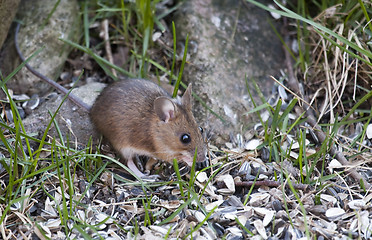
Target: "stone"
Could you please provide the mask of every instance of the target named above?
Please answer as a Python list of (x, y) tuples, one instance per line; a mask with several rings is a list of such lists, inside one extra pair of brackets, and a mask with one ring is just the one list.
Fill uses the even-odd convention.
[[(72, 41), (76, 41), (79, 35), (79, 7), (76, 0), (62, 0), (56, 5), (57, 1), (52, 1), (36, 0), (30, 1), (24, 0), (20, 5), (17, 17), (22, 23), (19, 31), (18, 42), (21, 51), (26, 58), (30, 56), (37, 50), (42, 49), (40, 53), (30, 60), (29, 64), (38, 71), (52, 79), (57, 79), (60, 74), (69, 53), (72, 48), (58, 38), (68, 39)], [(7, 84), (8, 88), (14, 90), (15, 93), (26, 93), (31, 96), (35, 93), (42, 95), (49, 91), (52, 87), (41, 80), (24, 67)], [(13, 38), (11, 42), (1, 55), (3, 57), (2, 62), (9, 62), (12, 64), (5, 69), (1, 68), (4, 76), (12, 72), (21, 62), (14, 50)]]
[(274, 82), (270, 79), (270, 75), (276, 76), (284, 66), (284, 53), (281, 43), (269, 23), (269, 19), (277, 29), (281, 29), (268, 12), (258, 8), (251, 4), (237, 0), (226, 1), (220, 0), (191, 0), (185, 2), (176, 15), (175, 24), (177, 31), (177, 39), (186, 39), (186, 34), (189, 34), (188, 60), (183, 75), (184, 82), (193, 82), (193, 89), (200, 98), (219, 116), (224, 119), (224, 121), (209, 111), (202, 104), (196, 103), (195, 114), (198, 121), (206, 129), (211, 129), (216, 143), (228, 140), (231, 133), (239, 133), (243, 128), (252, 127), (254, 123), (258, 121), (255, 114), (246, 115), (245, 113), (252, 109), (252, 104), (246, 87), (245, 76), (248, 80), (251, 92), (255, 92), (250, 80), (255, 79), (262, 91), (267, 97), (270, 93)]
[[(63, 136), (66, 140), (66, 136), (69, 136), (70, 142), (74, 143), (76, 141), (81, 145), (86, 146), (91, 136), (97, 136), (93, 139), (97, 139), (98, 135), (95, 131), (89, 117), (88, 112), (77, 106), (69, 100), (66, 100), (63, 104), (55, 118)], [(64, 96), (61, 94), (56, 94), (54, 97), (46, 101), (38, 108), (32, 111), (33, 112), (22, 121), (28, 133), (43, 134), (51, 119), (49, 112), (53, 114), (55, 113), (62, 101)], [(94, 82), (92, 82), (75, 89), (71, 93), (86, 103), (91, 106), (100, 92), (105, 86), (105, 84)], [(54, 125), (52, 127), (48, 134), (53, 137), (59, 137)]]
[(1, 48), (8, 34), (8, 31), (13, 20), (16, 14), (20, 0), (0, 0), (0, 30), (1, 28), (0, 35), (0, 48)]

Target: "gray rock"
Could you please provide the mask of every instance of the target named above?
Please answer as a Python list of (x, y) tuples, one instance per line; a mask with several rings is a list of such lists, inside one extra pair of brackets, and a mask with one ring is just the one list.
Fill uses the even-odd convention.
[[(240, 133), (244, 127), (251, 127), (257, 121), (254, 114), (249, 116), (243, 114), (252, 108), (245, 81), (245, 75), (249, 81), (253, 78), (257, 81), (264, 93), (268, 95), (274, 82), (268, 76), (273, 75), (278, 75), (279, 71), (284, 65), (284, 55), (281, 43), (270, 26), (268, 20), (270, 16), (267, 12), (243, 1), (237, 0), (224, 1), (220, 0), (191, 0), (186, 2), (178, 13), (176, 19), (177, 39), (184, 38), (189, 33), (188, 63), (183, 74), (185, 82), (193, 82), (193, 89), (218, 115), (224, 119), (224, 123), (218, 118), (198, 103), (195, 108), (196, 116), (203, 124), (205, 129), (211, 129), (215, 136), (222, 137), (221, 142), (227, 139), (231, 133)], [(279, 29), (274, 19), (270, 18), (275, 26)], [(254, 88), (250, 85), (252, 92)]]
[[(80, 108), (70, 101), (66, 100), (57, 114), (56, 119), (61, 132), (64, 137), (69, 136), (70, 142), (78, 141), (79, 144), (84, 145), (88, 143), (89, 138), (93, 136), (95, 132), (89, 118), (88, 112)], [(23, 120), (23, 123), (27, 132), (30, 133), (43, 134), (51, 119), (49, 112), (54, 114), (63, 100), (63, 95), (59, 94), (55, 94), (52, 98), (48, 100), (38, 108), (32, 111), (32, 113)], [(93, 82), (94, 83), (89, 83), (73, 90), (72, 93), (73, 94), (89, 105), (92, 105), (98, 95), (105, 86), (105, 84)], [(48, 134), (53, 137), (58, 137), (56, 129), (53, 124), (50, 131)]]
[(1, 28), (0, 35), (0, 48), (1, 48), (8, 34), (8, 31), (13, 20), (16, 14), (20, 0), (0, 0), (0, 30)]
[[(78, 30), (79, 24), (79, 7), (76, 0), (61, 0), (53, 12), (56, 1), (33, 0), (31, 1), (26, 0), (21, 3), (16, 17), (21, 20), (22, 24), (19, 32), (19, 36), (18, 40), (21, 51), (26, 58), (39, 49), (43, 48), (41, 52), (30, 61), (29, 64), (43, 74), (52, 79), (57, 79), (64, 64), (71, 48), (62, 42), (59, 38), (69, 39), (75, 42), (79, 34)], [(28, 93), (30, 96), (35, 93), (44, 94), (50, 89), (50, 86), (40, 80), (25, 68), (22, 68), (12, 80), (7, 83), (8, 87), (18, 93)], [(12, 49), (3, 49), (10, 51), (1, 55), (5, 56), (12, 65), (9, 69), (2, 69), (6, 75), (14, 70), (20, 63), (19, 58)], [(49, 19), (46, 17), (50, 15)]]
[[(19, 33), (18, 41), (21, 51), (26, 58), (43, 47), (43, 50), (28, 63), (38, 71), (52, 79), (57, 79), (71, 49), (58, 38), (64, 38), (72, 41), (76, 41), (79, 34), (77, 30), (79, 29), (79, 7), (76, 0), (61, 0), (56, 7), (57, 1), (34, 0), (33, 1), (23, 0), (20, 6), (17, 17), (22, 23)], [(85, 145), (94, 132), (93, 128), (90, 122), (87, 112), (81, 109), (67, 99), (63, 104), (56, 117), (57, 122), (64, 138), (68, 135), (71, 142), (77, 141), (82, 144)], [(29, 116), (22, 121), (28, 133), (35, 133), (39, 135), (43, 134), (47, 126), (51, 120), (50, 113), (54, 114), (57, 110), (64, 96), (55, 94), (52, 98), (44, 102), (37, 108), (33, 110)], [(13, 90), (16, 93), (26, 93), (30, 96), (36, 93), (42, 96), (52, 88), (40, 79), (32, 74), (29, 70), (23, 67), (7, 84), (8, 88)], [(1, 63), (2, 71), (5, 76), (14, 70), (21, 62), (18, 56), (14, 50), (14, 40), (11, 36), (7, 41), (7, 45), (3, 50), (1, 56)], [(103, 87), (103, 84), (95, 83), (91, 83), (72, 91), (77, 96), (90, 105), (94, 102), (95, 98)], [(59, 137), (54, 124), (48, 134), (53, 137)]]
[(95, 100), (99, 94), (106, 85), (106, 84), (95, 82), (89, 82), (83, 86), (74, 89), (70, 92), (79, 98), (84, 102), (90, 106), (92, 106), (95, 101)]

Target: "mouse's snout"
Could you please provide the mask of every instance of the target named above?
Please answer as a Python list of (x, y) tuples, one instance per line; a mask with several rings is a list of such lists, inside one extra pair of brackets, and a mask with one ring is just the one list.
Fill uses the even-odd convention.
[(207, 149), (201, 149), (201, 151), (198, 151), (196, 161), (196, 169), (199, 170), (209, 166), (209, 161), (208, 154), (206, 150)]

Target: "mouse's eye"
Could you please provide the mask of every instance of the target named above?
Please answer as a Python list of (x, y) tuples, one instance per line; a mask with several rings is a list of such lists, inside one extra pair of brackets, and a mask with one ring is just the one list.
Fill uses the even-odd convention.
[(199, 126), (199, 131), (200, 129), (201, 134), (203, 134), (204, 130), (203, 128)]
[(189, 134), (183, 134), (180, 139), (183, 144), (187, 144), (191, 142), (191, 138)]

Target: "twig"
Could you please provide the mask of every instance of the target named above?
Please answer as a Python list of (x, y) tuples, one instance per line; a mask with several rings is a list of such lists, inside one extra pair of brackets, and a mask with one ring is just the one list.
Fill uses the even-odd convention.
[[(103, 38), (103, 39), (105, 43), (105, 49), (108, 61), (112, 64), (114, 64), (110, 42), (108, 30), (108, 20), (106, 19), (102, 21), (101, 28), (100, 37)], [(115, 69), (112, 68), (111, 70), (114, 76), (117, 77), (117, 73)]]

